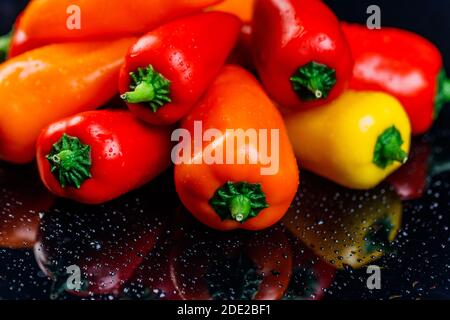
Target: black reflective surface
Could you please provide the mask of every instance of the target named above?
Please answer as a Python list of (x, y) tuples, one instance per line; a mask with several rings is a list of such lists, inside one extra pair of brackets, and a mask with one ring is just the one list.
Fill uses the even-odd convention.
[[(361, 192), (347, 190), (308, 173), (303, 173), (300, 191), (291, 209), (281, 223), (271, 229), (256, 233), (241, 232), (221, 233), (201, 227), (181, 206), (173, 189), (171, 170), (150, 184), (115, 201), (101, 206), (85, 206), (52, 197), (41, 185), (34, 166), (18, 167), (0, 163), (0, 299), (252, 299), (450, 299), (450, 269), (450, 110), (447, 105), (430, 134), (415, 140), (411, 170), (371, 191)], [(449, 41), (450, 21), (444, 1), (370, 1), (382, 7), (385, 24), (404, 27), (418, 32), (433, 40), (446, 55), (446, 63), (450, 63)], [(341, 17), (354, 21), (363, 20), (367, 1), (354, 0), (340, 1), (328, 1)], [(1, 25), (3, 32), (9, 27), (12, 15), (24, 1), (0, 1)], [(378, 265), (381, 270), (381, 290), (367, 289), (367, 265)], [(67, 268), (75, 265), (81, 269), (82, 285), (78, 292), (71, 290)]]

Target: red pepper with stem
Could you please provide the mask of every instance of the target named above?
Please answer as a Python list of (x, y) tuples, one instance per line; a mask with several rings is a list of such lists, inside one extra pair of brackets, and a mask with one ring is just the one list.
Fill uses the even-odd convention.
[(170, 128), (155, 128), (147, 127), (129, 112), (121, 111), (102, 110), (82, 113), (62, 120), (47, 127), (40, 136), (37, 143), (37, 158), (39, 171), (42, 180), (49, 190), (59, 196), (70, 198), (77, 201), (89, 204), (99, 204), (116, 198), (150, 181), (170, 166)]
[(384, 28), (380, 30), (370, 30), (361, 25), (343, 23), (342, 28), (346, 35), (355, 60), (353, 75), (350, 85), (351, 89), (358, 90), (369, 90), (382, 91), (393, 95), (401, 102), (409, 116), (412, 126), (412, 132), (416, 135), (423, 134), (429, 130), (444, 104), (450, 101), (450, 80), (446, 77), (441, 53), (432, 43), (420, 36), (407, 31), (393, 28)]
[(253, 44), (255, 63), (266, 90), (272, 98), (287, 110), (296, 110), (320, 106), (329, 102), (342, 93), (350, 79), (353, 65), (350, 49), (340, 27), (338, 20), (331, 10), (322, 1), (300, 0), (256, 0), (253, 22)]
[(157, 125), (166, 125), (175, 123), (184, 117), (195, 104), (218, 73), (235, 45), (239, 35), (241, 23), (238, 18), (230, 14), (219, 12), (208, 12), (181, 19), (162, 26), (141, 38), (130, 50), (121, 71), (120, 80), (120, 90), (131, 111), (147, 122)]

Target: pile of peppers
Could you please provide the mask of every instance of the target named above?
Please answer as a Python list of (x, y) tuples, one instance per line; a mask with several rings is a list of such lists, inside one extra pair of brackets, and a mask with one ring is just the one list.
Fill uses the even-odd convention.
[[(36, 162), (42, 184), (54, 195), (89, 205), (105, 204), (147, 184), (167, 170), (174, 170), (173, 184), (184, 207), (200, 222), (211, 228), (224, 231), (239, 229), (255, 231), (269, 228), (284, 218), (297, 194), (300, 182), (299, 168), (312, 172), (348, 189), (367, 190), (375, 188), (388, 178), (396, 187), (405, 185), (398, 178), (409, 174), (391, 176), (408, 161), (412, 137), (427, 133), (445, 104), (450, 101), (450, 82), (445, 73), (441, 53), (432, 43), (420, 36), (404, 30), (389, 28), (370, 30), (365, 26), (341, 22), (321, 0), (128, 0), (31, 0), (14, 25), (10, 34), (0, 38), (0, 100), (0, 159), (15, 165)], [(263, 174), (266, 163), (264, 146), (246, 138), (243, 146), (235, 145), (234, 154), (246, 162), (209, 163), (206, 156), (220, 153), (230, 141), (227, 130), (253, 130), (276, 130), (278, 139), (273, 146), (278, 150), (278, 170), (268, 175)], [(185, 143), (190, 153), (181, 155), (174, 145), (179, 128), (195, 136), (198, 122), (206, 130), (214, 130), (215, 134), (199, 144), (195, 141)], [(68, 28), (68, 18), (77, 20), (76, 12), (67, 11), (68, 6), (81, 10), (81, 28)], [(174, 163), (174, 155), (186, 161)], [(295, 232), (308, 235), (300, 226)]]

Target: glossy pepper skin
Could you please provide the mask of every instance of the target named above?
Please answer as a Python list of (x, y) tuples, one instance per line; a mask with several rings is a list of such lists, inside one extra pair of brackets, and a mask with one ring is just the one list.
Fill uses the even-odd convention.
[(377, 185), (398, 168), (407, 160), (410, 147), (411, 135), (411, 129), (408, 117), (400, 103), (393, 97), (384, 93), (376, 92), (363, 92), (347, 91), (332, 103), (322, 107), (295, 114), (285, 118), (290, 137), (296, 154), (300, 161), (301, 166), (346, 187), (353, 189), (370, 189)]
[(191, 16), (171, 22), (149, 33), (143, 37), (132, 47), (127, 55), (120, 74), (120, 93), (132, 112), (145, 121), (155, 125), (166, 125), (175, 123), (184, 117), (199, 99), (214, 78), (219, 72), (236, 43), (240, 31), (241, 23), (238, 18), (230, 14), (218, 12), (210, 12)]
[(52, 45), (34, 50), (0, 64), (0, 99), (2, 103), (0, 107), (0, 159), (14, 163), (24, 163), (31, 162), (36, 154), (35, 144), (38, 136), (43, 128), (49, 124), (62, 118), (81, 112), (94, 109), (103, 105), (117, 93), (117, 82), (120, 68), (128, 47), (135, 41), (134, 37), (108, 42), (79, 43)]
[(370, 30), (360, 25), (343, 23), (342, 27), (350, 45), (355, 62), (353, 77), (350, 83), (350, 88), (356, 90), (370, 90), (386, 92), (396, 97), (403, 105), (410, 119), (413, 135), (423, 134), (429, 130), (443, 105), (450, 100), (450, 82), (446, 77), (441, 53), (433, 44), (424, 38), (408, 31), (392, 28), (384, 28), (380, 30)]
[[(197, 12), (204, 8), (217, 3), (219, 0), (172, 0), (168, 1), (152, 0), (134, 0), (130, 2), (119, 0), (61, 0), (57, 1), (51, 0), (33, 0), (28, 5), (15, 26), (9, 54), (15, 56), (26, 51), (49, 44), (65, 42), (113, 39), (120, 37), (141, 35), (167, 21)], [(80, 21), (79, 28), (68, 28), (75, 23), (76, 13), (79, 7)]]
[(332, 11), (322, 1), (300, 0), (256, 0), (253, 22), (253, 49), (255, 63), (266, 90), (272, 98), (286, 110), (300, 110), (319, 106), (331, 101), (339, 95), (346, 87), (351, 76), (353, 65), (351, 53), (338, 21)]
[(38, 166), (41, 178), (48, 189), (60, 197), (64, 197), (88, 204), (100, 204), (118, 197), (147, 183), (164, 171), (170, 164), (170, 130), (166, 128), (155, 128), (147, 127), (129, 112), (125, 111), (119, 111), (101, 110), (82, 113), (54, 123), (44, 129), (37, 142), (37, 156)]
[[(202, 121), (203, 130), (216, 129), (222, 132), (214, 137), (211, 142), (204, 142), (200, 151), (194, 146), (188, 160), (175, 166), (175, 182), (178, 194), (186, 208), (200, 221), (210, 227), (224, 231), (241, 228), (251, 230), (258, 230), (267, 228), (279, 221), (285, 213), (298, 188), (299, 176), (297, 164), (280, 114), (253, 76), (238, 66), (226, 66), (211, 86), (200, 103), (184, 121), (181, 127), (194, 134), (195, 121)], [(233, 144), (234, 135), (227, 135), (226, 129), (242, 129), (267, 130), (267, 148), (271, 151), (272, 129), (278, 130), (279, 136), (275, 150), (279, 150), (279, 170), (263, 176), (262, 169), (269, 167), (262, 163), (262, 151), (259, 144), (247, 139), (243, 145), (237, 148), (237, 143)], [(208, 163), (207, 155), (222, 152), (231, 159), (233, 164)], [(255, 161), (251, 165), (249, 160), (242, 164), (238, 164), (237, 154), (245, 155), (247, 161), (250, 157)], [(227, 146), (233, 150), (234, 156), (225, 150)]]

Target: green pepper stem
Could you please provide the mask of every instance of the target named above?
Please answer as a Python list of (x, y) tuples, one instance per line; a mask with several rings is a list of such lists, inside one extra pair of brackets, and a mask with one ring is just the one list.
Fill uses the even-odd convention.
[(130, 91), (120, 96), (122, 99), (131, 104), (148, 103), (154, 113), (166, 104), (171, 102), (170, 96), (170, 81), (161, 74), (154, 70), (153, 66), (151, 65), (145, 68), (138, 68), (137, 71), (130, 73), (131, 82), (130, 87)]
[(290, 79), (294, 90), (303, 101), (310, 101), (328, 98), (327, 97), (337, 82), (335, 70), (323, 64), (311, 62), (310, 63), (299, 68)]
[(7, 59), (9, 48), (10, 42), (12, 37), (12, 33), (10, 33), (6, 35), (0, 37), (0, 62), (2, 62)]
[(255, 217), (264, 209), (270, 207), (266, 201), (265, 193), (263, 192), (260, 184), (252, 184), (244, 182), (228, 182), (218, 189), (210, 200), (209, 203), (222, 220), (233, 220), (242, 223), (251, 218)]
[(384, 169), (391, 165), (395, 162), (405, 163), (408, 158), (408, 154), (403, 150), (401, 148), (404, 142), (398, 129), (394, 126), (393, 126), (383, 132), (379, 137), (376, 144), (375, 149), (373, 161), (376, 165), (382, 169)]
[(54, 144), (50, 153), (46, 157), (50, 164), (51, 171), (62, 187), (71, 186), (79, 189), (84, 181), (91, 177), (90, 169), (92, 164), (91, 161), (90, 146), (82, 143), (78, 138), (64, 134), (59, 141)]
[(136, 86), (134, 90), (126, 93), (121, 96), (123, 100), (124, 100), (129, 103), (136, 104), (138, 103), (149, 102), (153, 100), (155, 96), (155, 92), (154, 88), (152, 84), (147, 82), (143, 82)]
[(439, 74), (437, 82), (438, 82), (438, 90), (437, 95), (435, 101), (435, 119), (437, 119), (442, 109), (445, 104), (450, 102), (450, 79), (448, 78), (444, 69), (443, 68)]
[(241, 222), (248, 218), (249, 213), (250, 215), (251, 209), (251, 202), (247, 197), (242, 195), (238, 195), (238, 196), (233, 197), (231, 201), (230, 202), (230, 211), (232, 216), (236, 221)]

